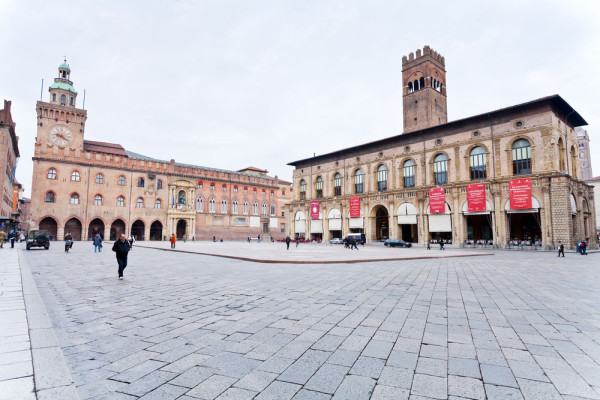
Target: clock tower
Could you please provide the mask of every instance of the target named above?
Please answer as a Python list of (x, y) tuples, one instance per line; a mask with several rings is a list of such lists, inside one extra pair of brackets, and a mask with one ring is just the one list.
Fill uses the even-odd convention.
[(77, 93), (70, 78), (71, 69), (65, 60), (58, 68), (58, 77), (54, 79), (54, 83), (49, 88), (49, 102), (38, 101), (36, 105), (38, 128), (36, 142), (36, 150), (43, 154), (50, 153), (56, 155), (73, 151), (77, 153), (83, 151), (84, 134), (87, 112), (76, 107)]

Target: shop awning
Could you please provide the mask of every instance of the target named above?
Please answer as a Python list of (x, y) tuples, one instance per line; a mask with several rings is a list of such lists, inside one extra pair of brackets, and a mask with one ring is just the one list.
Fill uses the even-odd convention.
[(341, 218), (333, 218), (335, 219), (330, 219), (328, 220), (329, 230), (332, 231), (338, 231), (342, 230), (342, 222)]
[(511, 210), (510, 207), (510, 199), (507, 200), (504, 207), (506, 212), (509, 213), (534, 213), (539, 211), (540, 205), (539, 201), (534, 197), (532, 195), (532, 208), (530, 209), (515, 209)]
[(416, 207), (411, 203), (404, 203), (399, 206), (397, 210), (398, 224), (417, 224), (417, 217), (418, 211)]
[(407, 224), (417, 224), (417, 215), (399, 215), (397, 216), (398, 220), (398, 224), (400, 225)]
[(305, 220), (299, 220), (301, 221), (296, 220), (294, 224), (294, 228), (295, 228), (294, 232), (299, 234), (300, 233), (305, 233)]
[(428, 216), (429, 222), (429, 232), (452, 232), (451, 225), (451, 216), (448, 214), (432, 214)]
[(321, 220), (311, 220), (310, 225), (310, 232), (311, 234), (318, 233), (323, 233), (323, 221)]
[(360, 217), (361, 218), (349, 218), (349, 228), (352, 229), (364, 229), (364, 218)]

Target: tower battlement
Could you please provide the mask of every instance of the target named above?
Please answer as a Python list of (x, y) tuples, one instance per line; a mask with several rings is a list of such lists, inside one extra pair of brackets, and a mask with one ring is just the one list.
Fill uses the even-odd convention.
[(412, 52), (407, 56), (402, 56), (402, 64), (403, 68), (406, 68), (416, 64), (424, 61), (429, 60), (439, 63), (442, 68), (446, 67), (445, 66), (445, 59), (442, 55), (435, 51), (429, 46), (425, 45), (422, 51), (421, 49), (416, 50), (416, 55)]

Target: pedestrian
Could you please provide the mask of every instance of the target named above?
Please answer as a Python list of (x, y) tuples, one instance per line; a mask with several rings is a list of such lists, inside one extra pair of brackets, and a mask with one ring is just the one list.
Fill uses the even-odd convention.
[(14, 248), (14, 246), (16, 235), (13, 231), (10, 235), (11, 247), (12, 248)]
[(3, 248), (4, 243), (6, 238), (6, 234), (5, 232), (0, 230), (0, 248)]
[(297, 249), (300, 241), (300, 237), (298, 236), (296, 236), (296, 247)]
[(250, 235), (247, 239), (248, 243), (251, 243), (251, 238)]
[(587, 243), (584, 239), (584, 241), (582, 241), (582, 255), (587, 255), (587, 250), (586, 252), (587, 247)]
[(127, 239), (129, 243), (130, 247), (130, 251), (132, 250), (133, 244), (135, 240), (134, 239), (133, 235), (130, 235), (128, 239)]
[(291, 240), (289, 236), (287, 236), (285, 240), (286, 245), (287, 249), (288, 251), (289, 249), (289, 248)]
[(175, 249), (175, 245), (176, 239), (175, 234), (172, 234), (170, 241), (171, 245), (171, 249)]
[(213, 235), (213, 242), (216, 242), (216, 236)]
[(438, 250), (445, 250), (444, 245), (444, 243), (442, 239), (439, 239), (439, 241), (440, 249)]
[(257, 243), (260, 243), (261, 242), (261, 238), (260, 233), (257, 238)]
[(102, 244), (102, 240), (101, 236), (97, 233), (94, 238), (93, 241), (95, 252), (101, 252)]
[(583, 255), (582, 250), (582, 241), (581, 241), (577, 243), (577, 252), (581, 255)]
[(351, 250), (355, 248), (357, 250), (358, 250), (356, 238), (354, 236), (352, 239), (351, 246)]
[(561, 241), (559, 241), (558, 250), (558, 256), (556, 257), (560, 257), (562, 253), (562, 257), (565, 257), (564, 252), (564, 246)]
[(431, 242), (429, 241), (427, 241), (427, 250), (431, 250)]
[(119, 239), (113, 244), (112, 251), (116, 252), (116, 256), (118, 264), (118, 276), (120, 280), (123, 280), (123, 272), (127, 265), (128, 252), (130, 251), (130, 244), (128, 240), (126, 240), (125, 234), (121, 234)]

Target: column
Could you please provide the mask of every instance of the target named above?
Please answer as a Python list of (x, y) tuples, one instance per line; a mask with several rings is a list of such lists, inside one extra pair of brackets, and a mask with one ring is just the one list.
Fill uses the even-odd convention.
[(64, 240), (64, 226), (58, 225), (57, 228), (57, 240)]
[(104, 235), (103, 240), (110, 240), (110, 225), (105, 225), (104, 230)]
[(150, 239), (150, 224), (145, 224), (144, 229), (144, 239), (142, 240), (149, 241)]

